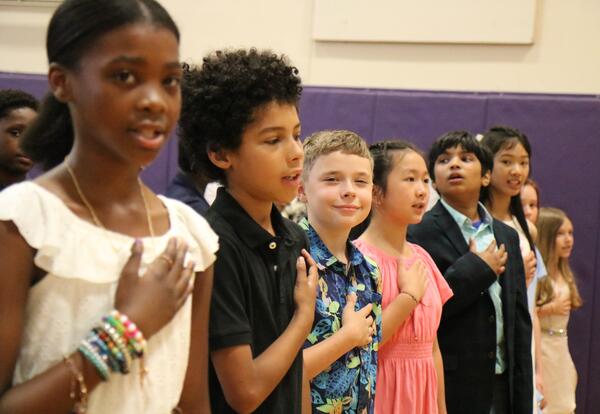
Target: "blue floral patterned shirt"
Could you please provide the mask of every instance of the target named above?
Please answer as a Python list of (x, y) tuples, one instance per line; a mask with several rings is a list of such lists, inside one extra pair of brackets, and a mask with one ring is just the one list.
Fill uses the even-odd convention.
[(381, 278), (376, 263), (365, 256), (349, 241), (347, 249), (350, 264), (348, 272), (345, 264), (341, 262), (330, 252), (312, 226), (305, 219), (299, 224), (307, 233), (310, 244), (310, 254), (317, 263), (319, 274), (317, 298), (313, 328), (305, 343), (304, 348), (312, 346), (330, 337), (341, 328), (343, 310), (346, 304), (346, 296), (353, 291), (357, 296), (356, 311), (371, 303), (373, 304), (372, 315), (377, 327), (371, 343), (364, 347), (353, 349), (334, 362), (330, 367), (311, 380), (312, 413), (327, 413), (370, 414), (374, 413), (374, 398), (377, 368), (377, 352), (381, 336)]

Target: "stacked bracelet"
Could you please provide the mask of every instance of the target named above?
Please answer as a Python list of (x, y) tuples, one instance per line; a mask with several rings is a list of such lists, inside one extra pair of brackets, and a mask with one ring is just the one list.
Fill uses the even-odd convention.
[[(78, 350), (96, 369), (103, 380), (107, 380), (111, 373), (118, 372), (122, 374), (129, 373), (134, 359), (142, 358), (146, 349), (146, 341), (143, 335), (136, 325), (125, 315), (114, 310), (102, 318), (102, 323), (90, 331), (88, 335), (81, 343)], [(142, 360), (142, 373), (146, 372)]]

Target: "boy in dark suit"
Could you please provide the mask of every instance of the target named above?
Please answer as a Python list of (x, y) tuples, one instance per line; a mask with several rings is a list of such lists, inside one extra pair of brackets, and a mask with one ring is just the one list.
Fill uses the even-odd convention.
[(456, 131), (445, 134), (434, 143), (429, 153), (428, 169), (441, 199), (424, 217), (422, 222), (409, 228), (408, 239), (427, 249), (454, 292), (454, 296), (445, 304), (438, 333), (438, 338), (444, 361), (447, 408), (449, 414), (498, 414), (502, 413), (531, 414), (532, 407), (531, 321), (528, 313), (524, 272), (517, 233), (513, 229), (494, 219), (478, 200), (481, 187), (489, 185), (493, 158), (468, 132)]

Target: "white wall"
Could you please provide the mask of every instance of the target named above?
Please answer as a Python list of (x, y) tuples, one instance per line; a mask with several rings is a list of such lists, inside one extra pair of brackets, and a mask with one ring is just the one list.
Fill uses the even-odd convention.
[[(323, 43), (311, 40), (313, 0), (162, 0), (182, 30), (182, 59), (199, 61), (204, 54), (215, 48), (255, 46), (285, 52), (300, 69), (304, 82), (312, 85), (442, 90), (572, 93), (600, 94), (600, 0), (538, 0), (537, 15), (534, 44), (517, 46), (499, 45), (385, 44)], [(44, 45), (45, 29), (50, 13), (47, 9), (0, 7), (0, 71), (35, 73), (43, 73), (46, 69)], [(510, 30), (510, 22), (506, 22), (505, 30)]]

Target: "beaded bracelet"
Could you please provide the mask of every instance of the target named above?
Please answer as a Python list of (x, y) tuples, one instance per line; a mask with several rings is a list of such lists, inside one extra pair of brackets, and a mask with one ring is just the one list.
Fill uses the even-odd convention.
[(97, 351), (87, 340), (83, 340), (80, 345), (78, 349), (82, 354), (96, 369), (104, 381), (108, 380), (110, 373), (108, 365), (104, 361)]
[(132, 361), (132, 357), (122, 336), (108, 323), (104, 323), (102, 327), (103, 331), (106, 332), (112, 341), (116, 346), (115, 354), (121, 365), (121, 373), (128, 374)]

